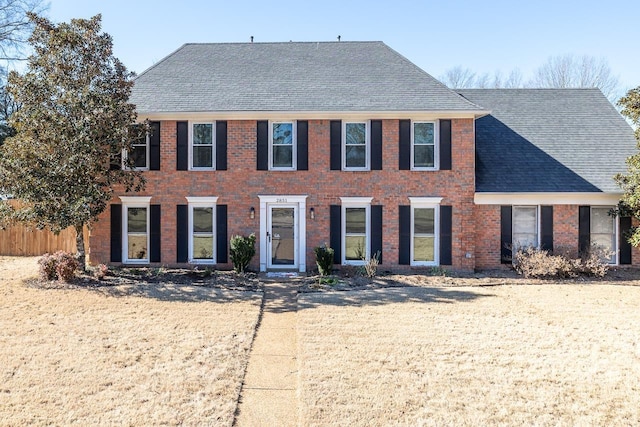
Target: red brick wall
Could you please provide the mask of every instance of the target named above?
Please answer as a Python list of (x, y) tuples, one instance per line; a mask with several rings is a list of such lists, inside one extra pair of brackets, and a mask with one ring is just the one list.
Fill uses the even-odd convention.
[[(308, 270), (316, 267), (313, 248), (329, 241), (329, 205), (340, 204), (340, 197), (373, 197), (372, 205), (383, 205), (383, 262), (381, 269), (392, 268), (398, 265), (398, 205), (410, 205), (408, 197), (443, 197), (442, 205), (453, 205), (453, 224), (452, 267), (456, 269), (474, 269), (475, 225), (473, 210), (475, 150), (472, 119), (454, 119), (452, 123), (452, 171), (399, 171), (398, 120), (383, 120), (383, 171), (350, 172), (330, 170), (329, 120), (309, 120), (309, 171), (256, 171), (256, 121), (228, 121), (228, 171), (176, 171), (176, 121), (161, 122), (161, 170), (144, 172), (147, 181), (146, 190), (135, 195), (152, 196), (151, 203), (162, 205), (162, 265), (173, 265), (176, 260), (176, 204), (187, 204), (185, 196), (218, 196), (218, 204), (228, 204), (228, 235), (255, 233), (259, 237), (259, 195), (307, 195), (307, 246), (306, 261)], [(93, 227), (91, 238), (91, 259), (93, 263), (109, 261), (110, 222), (108, 209)], [(308, 212), (312, 206), (315, 211), (315, 220), (309, 219)], [(250, 207), (255, 207), (256, 213), (254, 220), (249, 218)], [(252, 267), (258, 268), (259, 255), (255, 256)], [(121, 203), (117, 197), (113, 203)], [(464, 257), (468, 252), (472, 258)]]

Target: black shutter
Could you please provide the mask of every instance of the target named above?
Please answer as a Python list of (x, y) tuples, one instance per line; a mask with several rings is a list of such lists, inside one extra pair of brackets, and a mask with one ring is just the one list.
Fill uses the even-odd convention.
[(440, 154), (440, 159), (439, 170), (452, 170), (452, 154), (451, 137), (452, 135), (451, 120), (440, 120), (440, 143), (439, 148)]
[(553, 206), (541, 206), (540, 210), (541, 212), (541, 222), (540, 227), (541, 233), (541, 237), (540, 241), (542, 250), (553, 251)]
[(371, 241), (370, 256), (373, 257), (377, 253), (379, 253), (379, 262), (382, 263), (383, 247), (383, 219), (382, 221), (383, 214), (382, 210), (382, 205), (372, 205), (370, 209), (371, 213)]
[(341, 135), (342, 129), (342, 122), (339, 120), (334, 120), (330, 122), (330, 170), (342, 170), (342, 156), (341, 149), (342, 139)]
[(619, 263), (625, 265), (632, 264), (632, 247), (628, 240), (630, 231), (631, 233), (632, 222), (631, 217), (619, 217), (619, 227), (620, 231), (619, 242), (619, 249), (620, 253), (619, 257)]
[(399, 265), (410, 265), (411, 261), (410, 259), (411, 243), (411, 207), (402, 205), (399, 208)]
[(440, 265), (452, 265), (452, 206), (442, 205), (440, 209)]
[(501, 238), (500, 242), (501, 264), (508, 264), (512, 263), (512, 206), (506, 205), (501, 207)]
[(217, 121), (216, 124), (216, 170), (222, 171), (227, 170), (227, 121)]
[(269, 152), (268, 154), (269, 146), (269, 126), (268, 121), (257, 121), (257, 170), (268, 170), (269, 164)]
[(589, 253), (590, 247), (590, 206), (579, 206), (579, 238), (578, 245), (579, 253), (581, 256)]
[(308, 121), (297, 121), (297, 170), (308, 170)]
[(382, 157), (383, 159), (382, 150), (382, 120), (371, 120), (371, 170), (382, 170)]
[(342, 229), (341, 214), (341, 205), (330, 205), (330, 246), (334, 251), (334, 264), (341, 264)]
[(184, 121), (178, 121), (177, 124), (177, 151), (176, 155), (177, 161), (177, 170), (188, 170), (188, 122)]
[(149, 170), (160, 170), (160, 122), (155, 121), (150, 123), (149, 146)]
[(399, 120), (399, 170), (411, 170), (411, 120)]
[(152, 204), (154, 205), (150, 205), (150, 239), (149, 258), (150, 262), (161, 262), (161, 205), (157, 204)]
[(228, 243), (227, 220), (227, 205), (216, 205), (216, 230), (217, 234), (216, 247), (216, 262), (220, 264), (228, 262)]
[(177, 205), (176, 228), (176, 234), (177, 238), (176, 245), (176, 262), (183, 263), (188, 261), (188, 236), (189, 232), (188, 223), (188, 205)]
[(110, 243), (111, 241), (110, 250), (111, 251), (110, 258), (111, 262), (122, 262), (122, 204), (111, 204), (111, 212), (110, 224), (111, 230)]

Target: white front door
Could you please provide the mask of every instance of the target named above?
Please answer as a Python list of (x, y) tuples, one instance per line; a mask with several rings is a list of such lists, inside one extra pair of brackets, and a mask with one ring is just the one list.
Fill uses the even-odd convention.
[(267, 232), (267, 254), (268, 268), (298, 269), (298, 219), (297, 206), (291, 205), (268, 205)]
[(277, 269), (302, 272), (306, 272), (306, 201), (307, 195), (259, 195), (260, 203), (260, 237), (259, 242), (260, 272), (269, 269)]

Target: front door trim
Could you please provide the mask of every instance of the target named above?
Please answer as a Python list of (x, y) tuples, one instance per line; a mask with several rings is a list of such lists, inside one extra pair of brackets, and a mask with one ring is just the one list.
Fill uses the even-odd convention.
[(268, 226), (268, 207), (275, 206), (292, 207), (297, 208), (298, 228), (296, 231), (297, 245), (297, 258), (298, 266), (292, 266), (300, 272), (306, 272), (306, 198), (309, 196), (303, 195), (258, 195), (260, 202), (260, 238), (259, 243), (260, 265), (260, 271), (265, 272), (268, 267), (268, 253), (267, 245), (269, 244), (267, 236)]

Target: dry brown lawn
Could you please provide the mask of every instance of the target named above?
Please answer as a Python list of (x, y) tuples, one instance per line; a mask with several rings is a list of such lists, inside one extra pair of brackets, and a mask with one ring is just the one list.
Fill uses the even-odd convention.
[(36, 258), (18, 258), (0, 257), (0, 425), (70, 425), (231, 425), (262, 298), (259, 293), (186, 286), (163, 289), (159, 292), (122, 292), (120, 297), (116, 289), (40, 289), (27, 286), (21, 280), (36, 274)]
[(298, 328), (301, 420), (303, 425), (375, 426), (380, 425), (640, 425), (640, 287), (588, 284), (546, 285), (527, 286), (467, 287), (444, 288), (414, 287), (303, 294), (299, 297)]

